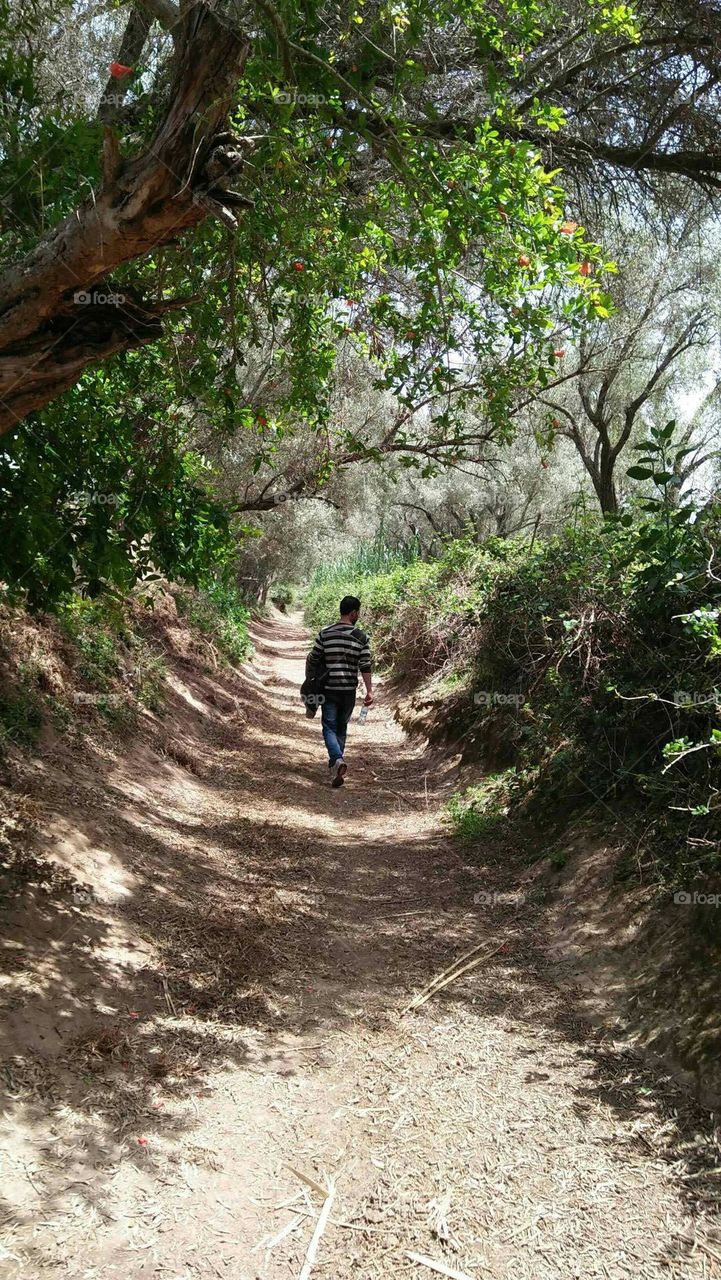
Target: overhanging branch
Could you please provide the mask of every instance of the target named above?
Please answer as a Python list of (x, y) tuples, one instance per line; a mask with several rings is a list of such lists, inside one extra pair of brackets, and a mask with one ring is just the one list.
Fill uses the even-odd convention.
[(200, 201), (218, 197), (218, 189), (205, 167), (217, 154), (212, 142), (224, 125), (250, 47), (242, 34), (226, 25), (204, 4), (194, 4), (180, 20), (176, 33), (178, 45), (169, 109), (145, 153), (130, 162), (112, 155), (101, 189), (47, 234), (25, 260), (0, 277), (0, 434), (12, 428), (30, 411), (40, 409), (61, 391), (73, 385), (87, 365), (150, 340), (160, 332), (157, 307), (152, 324), (139, 326), (116, 304), (91, 305), (100, 281), (106, 281), (121, 264), (141, 258), (203, 220), (208, 208)]

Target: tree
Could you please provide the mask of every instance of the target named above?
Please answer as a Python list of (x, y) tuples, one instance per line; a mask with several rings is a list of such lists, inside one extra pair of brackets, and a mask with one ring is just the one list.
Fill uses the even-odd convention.
[[(712, 4), (694, 4), (681, 13), (642, 5), (638, 28), (628, 9), (574, 3), (549, 9), (541, 25), (535, 6), (511, 0), (494, 15), (480, 2), (429, 10), (420, 4), (362, 14), (353, 3), (323, 15), (313, 7), (295, 6), (282, 17), (271, 4), (188, 5), (180, 12), (170, 0), (151, 0), (131, 8), (114, 67), (141, 65), (154, 22), (172, 34), (140, 81), (118, 71), (103, 93), (95, 129), (105, 125), (103, 169), (79, 174), (94, 187), (91, 196), (38, 241), (27, 257), (0, 280), (0, 381), (5, 429), (73, 384), (88, 364), (158, 338), (164, 314), (184, 300), (121, 287), (110, 279), (127, 262), (144, 259), (213, 213), (242, 238), (259, 230), (252, 206), (279, 193), (274, 166), (319, 173), (322, 148), (330, 143), (346, 200), (375, 190), (390, 177), (400, 183), (400, 199), (386, 200), (380, 223), (386, 237), (402, 234), (408, 252), (391, 253), (400, 271), (426, 264), (428, 286), (435, 289), (442, 256), (430, 248), (441, 214), (459, 224), (455, 231), (485, 248), (499, 230), (468, 207), (470, 167), (445, 165), (450, 154), (483, 159), (502, 196), (507, 221), (527, 238), (519, 201), (504, 199), (516, 182), (533, 198), (523, 174), (535, 152), (545, 152), (576, 177), (589, 162), (617, 173), (686, 176), (711, 191), (720, 184), (721, 158), (712, 146), (719, 71)], [(448, 310), (459, 302), (451, 288), (445, 307), (429, 305), (413, 322), (419, 341), (439, 328), (449, 338)], [(483, 272), (483, 288), (493, 298), (499, 291), (491, 268)], [(122, 304), (98, 307), (93, 298), (123, 297)], [(231, 112), (238, 126), (235, 140), (223, 130)], [(460, 194), (437, 202), (444, 181)], [(92, 143), (87, 132), (82, 138), (83, 160), (88, 163)], [(125, 145), (131, 136), (146, 143), (136, 154)], [(80, 313), (74, 295), (91, 295)], [(368, 223), (365, 209), (349, 233)], [(283, 147), (270, 143), (281, 131)], [(389, 326), (397, 341), (401, 324)]]
[[(305, 367), (306, 393), (315, 371), (315, 393), (333, 353), (324, 301), (367, 294), (363, 328), (385, 355), (389, 379), (398, 388), (414, 373), (417, 395), (445, 382), (452, 398), (452, 372), (438, 364), (438, 351), (503, 342), (503, 311), (528, 277), (543, 271), (549, 283), (572, 290), (554, 303), (568, 317), (599, 299), (597, 284), (587, 285), (575, 273), (579, 254), (593, 249), (558, 236), (561, 209), (531, 141), (509, 143), (491, 125), (508, 111), (501, 81), (469, 137), (436, 138), (406, 111), (407, 86), (429, 78), (418, 56), (438, 22), (457, 22), (453, 7), (360, 14), (353, 1), (320, 24), (314, 6), (295, 6), (283, 20), (272, 5), (185, 5), (149, 0), (149, 11), (173, 37), (153, 70), (134, 75), (151, 25), (144, 9), (132, 8), (96, 121), (74, 121), (77, 180), (90, 179), (91, 194), (40, 238), (0, 281), (0, 427), (6, 430), (74, 384), (89, 364), (158, 339), (163, 315), (190, 300), (162, 289), (149, 298), (147, 283), (122, 271), (127, 262), (148, 263), (157, 279), (158, 251), (214, 215), (235, 237), (230, 278), (226, 243), (211, 233), (192, 242), (203, 260), (206, 291), (209, 268), (220, 267), (238, 309), (237, 275), (247, 273), (247, 295), (239, 325), (252, 324), (249, 303), (261, 306), (272, 324), (287, 315), (292, 350)], [(486, 5), (477, 0), (463, 14), (463, 36), (498, 58), (505, 33)], [(517, 25), (518, 56), (537, 42), (527, 5), (508, 0), (506, 20)], [(81, 172), (102, 129), (103, 171)], [(528, 337), (542, 337), (548, 307), (539, 298)], [(476, 281), (491, 307), (471, 303), (468, 286)], [(378, 40), (395, 54), (377, 53)], [(35, 144), (42, 131), (31, 121)], [(543, 357), (536, 348), (528, 365)]]
[[(540, 435), (558, 433), (572, 441), (590, 478), (602, 511), (608, 515), (619, 509), (618, 464), (648, 418), (667, 420), (674, 397), (687, 385), (697, 382), (700, 360), (708, 361), (717, 336), (710, 299), (713, 294), (714, 258), (712, 249), (696, 258), (694, 250), (694, 227), (688, 226), (680, 235), (674, 257), (639, 235), (629, 237), (620, 252), (621, 271), (614, 297), (617, 309), (609, 324), (590, 326), (573, 354), (568, 355), (568, 370), (538, 398), (549, 413), (539, 425)], [(684, 425), (682, 444), (689, 446), (679, 483), (686, 483), (693, 472), (707, 460), (711, 431), (707, 418), (718, 397), (715, 388)]]

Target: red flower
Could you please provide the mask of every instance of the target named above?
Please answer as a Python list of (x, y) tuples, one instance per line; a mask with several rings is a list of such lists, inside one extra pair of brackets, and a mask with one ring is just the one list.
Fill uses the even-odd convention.
[(554, 356), (560, 358), (565, 356), (565, 349), (556, 349), (553, 353)]
[(114, 61), (110, 64), (109, 69), (110, 76), (113, 78), (121, 78), (129, 74), (131, 74), (134, 68)]
[(580, 275), (586, 277), (590, 275), (591, 271), (591, 264), (587, 261), (582, 261), (579, 266), (579, 271)]
[(530, 259), (526, 254), (518, 256), (518, 265), (524, 268), (530, 266)]
[(303, 263), (299, 261), (295, 261), (293, 264), (293, 269), (297, 272), (302, 272), (306, 269)]
[(560, 230), (562, 234), (569, 235), (573, 235), (575, 232), (578, 226), (577, 222), (573, 221), (566, 221), (561, 226)]

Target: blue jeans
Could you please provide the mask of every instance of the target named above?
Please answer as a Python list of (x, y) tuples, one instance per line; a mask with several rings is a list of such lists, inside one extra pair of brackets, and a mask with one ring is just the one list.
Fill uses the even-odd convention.
[(329, 756), (329, 766), (332, 767), (339, 758), (343, 757), (345, 748), (347, 725), (355, 705), (356, 695), (354, 690), (347, 693), (331, 692), (326, 694), (321, 711), (322, 731), (324, 740)]

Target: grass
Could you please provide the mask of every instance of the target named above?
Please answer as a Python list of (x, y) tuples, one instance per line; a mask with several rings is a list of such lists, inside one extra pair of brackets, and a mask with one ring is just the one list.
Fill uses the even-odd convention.
[[(420, 547), (416, 539), (400, 545), (390, 545), (381, 532), (373, 541), (361, 544), (349, 554), (318, 567), (313, 576), (304, 597), (306, 623), (314, 629), (337, 618), (339, 601), (346, 594), (358, 595), (362, 602), (361, 626), (366, 622), (371, 626), (378, 616), (390, 615), (408, 577), (413, 574), (415, 566), (421, 574), (425, 564), (420, 558)], [(376, 644), (376, 659), (381, 655)]]
[[(100, 719), (114, 731), (132, 731), (142, 708), (159, 714), (164, 706), (168, 671), (165, 659), (155, 643), (144, 634), (143, 615), (138, 613), (135, 601), (105, 595), (92, 600), (71, 595), (58, 607), (57, 616), (65, 641), (62, 656), (73, 670), (69, 680), (65, 677), (68, 689), (82, 694)], [(36, 747), (44, 720), (50, 722), (60, 732), (70, 732), (78, 719), (76, 710), (68, 701), (68, 693), (49, 692), (43, 664), (36, 656), (18, 663), (0, 694), (0, 748), (11, 742), (29, 751)], [(222, 659), (233, 663), (245, 660), (252, 650), (248, 633), (249, 609), (236, 589), (217, 585), (206, 591), (179, 589), (176, 599), (179, 613), (214, 643)]]
[(382, 530), (373, 541), (361, 543), (347, 555), (319, 566), (315, 571), (310, 582), (310, 591), (331, 583), (345, 582), (386, 573), (397, 567), (409, 564), (420, 558), (420, 545), (415, 538), (402, 545), (389, 545)]
[(186, 617), (188, 622), (217, 645), (223, 657), (233, 663), (240, 663), (250, 656), (253, 648), (247, 631), (251, 614), (239, 590), (219, 583), (205, 590), (191, 591), (182, 588), (174, 594), (179, 614)]
[(104, 599), (88, 600), (78, 596), (71, 596), (63, 605), (59, 614), (61, 625), (73, 643), (78, 655), (77, 672), (81, 679), (99, 691), (107, 691), (120, 670), (120, 657), (119, 640), (128, 638), (124, 621), (110, 602)]
[(499, 774), (490, 774), (480, 783), (453, 794), (445, 806), (445, 810), (454, 834), (461, 839), (469, 841), (489, 836), (496, 833), (507, 817), (507, 806), (509, 786), (516, 773), (511, 769)]
[(167, 677), (167, 666), (163, 657), (153, 652), (144, 642), (135, 655), (134, 672), (134, 682), (139, 703), (147, 709), (154, 712), (160, 711), (164, 703), (165, 693), (165, 681)]
[(0, 749), (4, 741), (9, 741), (30, 750), (36, 745), (42, 726), (42, 700), (36, 691), (21, 685), (0, 695)]

